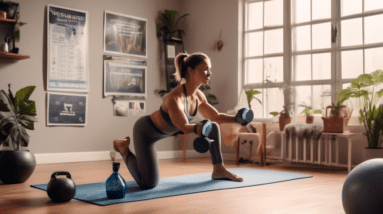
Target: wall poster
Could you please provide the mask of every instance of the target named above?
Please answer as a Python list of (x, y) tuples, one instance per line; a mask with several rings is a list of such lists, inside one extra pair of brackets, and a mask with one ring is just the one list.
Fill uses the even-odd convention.
[(126, 59), (121, 59), (119, 60), (104, 60), (104, 96), (131, 96), (135, 97), (146, 98), (147, 94), (147, 80), (146, 63), (145, 61)]
[(56, 6), (48, 5), (47, 26), (47, 38), (48, 42), (47, 57), (47, 90), (60, 91), (65, 91), (88, 92), (89, 88), (88, 37), (88, 31), (89, 21), (88, 12), (70, 9)]
[(50, 126), (56, 125), (67, 126), (86, 126), (87, 117), (88, 95), (73, 94), (59, 93), (48, 92), (47, 113), (47, 125)]
[(110, 53), (143, 57), (147, 57), (146, 45), (147, 47), (146, 38), (147, 38), (146, 31), (146, 27), (147, 19), (115, 13), (105, 11), (104, 20), (104, 52), (108, 52)]

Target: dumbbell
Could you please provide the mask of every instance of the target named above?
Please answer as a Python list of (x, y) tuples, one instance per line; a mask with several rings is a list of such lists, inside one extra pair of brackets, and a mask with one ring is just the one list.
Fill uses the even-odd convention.
[(212, 129), (212, 124), (210, 120), (206, 119), (202, 121), (202, 130), (201, 134), (202, 136), (195, 139), (193, 143), (193, 146), (196, 151), (200, 153), (204, 153), (208, 151), (210, 147), (210, 144), (215, 141), (207, 137), (210, 133)]
[(237, 113), (235, 119), (236, 122), (242, 124), (240, 125), (245, 126), (253, 120), (254, 115), (252, 110), (247, 108), (241, 108)]

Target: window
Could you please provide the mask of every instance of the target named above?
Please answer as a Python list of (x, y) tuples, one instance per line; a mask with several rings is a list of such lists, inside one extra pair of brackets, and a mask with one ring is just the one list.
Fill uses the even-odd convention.
[[(256, 89), (262, 92), (258, 98), (262, 100), (262, 105), (256, 102), (252, 103), (255, 109), (262, 109), (262, 111), (255, 111), (255, 117), (264, 118), (271, 118), (270, 111), (282, 111), (285, 98), (281, 90), (276, 86), (283, 84), (291, 85), (294, 89), (290, 97), (295, 118), (299, 120), (299, 114), (303, 109), (302, 105), (310, 105), (314, 109), (321, 109), (325, 115), (326, 106), (336, 102), (336, 91), (349, 86), (352, 79), (363, 73), (370, 73), (378, 69), (383, 69), (383, 60), (379, 60), (383, 53), (383, 11), (383, 1), (379, 0), (258, 0), (245, 2), (244, 31), (244, 56), (243, 85), (245, 89)], [(354, 120), (349, 123), (358, 123), (358, 101), (347, 101), (347, 105), (354, 109), (353, 114)], [(276, 83), (271, 85), (265, 81), (270, 80)]]

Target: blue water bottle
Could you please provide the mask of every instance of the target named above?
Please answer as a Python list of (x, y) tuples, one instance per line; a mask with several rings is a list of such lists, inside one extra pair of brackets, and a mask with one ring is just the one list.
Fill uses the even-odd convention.
[(111, 176), (107, 179), (106, 184), (106, 189), (107, 197), (113, 199), (120, 199), (125, 197), (126, 191), (126, 183), (122, 176), (118, 173), (120, 167), (120, 163), (118, 162), (113, 162), (113, 172)]

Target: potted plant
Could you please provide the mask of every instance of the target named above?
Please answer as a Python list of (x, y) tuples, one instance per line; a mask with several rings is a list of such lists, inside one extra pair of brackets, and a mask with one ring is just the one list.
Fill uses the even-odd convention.
[(161, 23), (157, 23), (157, 36), (159, 37), (163, 36), (167, 39), (171, 39), (173, 37), (176, 32), (177, 34), (177, 38), (182, 38), (182, 34), (186, 34), (185, 33), (182, 29), (177, 29), (177, 26), (180, 20), (185, 17), (189, 15), (190, 14), (185, 14), (180, 17), (176, 20), (176, 18), (179, 14), (178, 11), (174, 10), (165, 10), (165, 13), (161, 13), (161, 19), (160, 17)]
[(314, 122), (318, 123), (316, 122), (319, 122), (315, 120), (320, 120), (320, 119), (322, 115), (322, 110), (320, 109), (315, 109), (314, 111), (313, 109)]
[(254, 96), (261, 93), (260, 91), (256, 90), (247, 90), (249, 91), (245, 91), (246, 95), (249, 108), (250, 110), (251, 108), (251, 102), (254, 97), (260, 104), (262, 104), (261, 100), (260, 100), (256, 97)]
[(4, 150), (0, 151), (0, 180), (4, 183), (10, 184), (13, 183), (23, 183), (30, 177), (34, 170), (36, 165), (36, 161), (33, 153), (28, 150), (20, 150), (20, 147), (27, 147), (29, 142), (29, 136), (25, 129), (34, 130), (34, 122), (37, 122), (35, 102), (29, 99), (36, 86), (28, 86), (17, 91), (14, 97), (10, 88), (12, 84), (8, 84), (8, 94), (3, 90), (0, 91), (0, 145), (7, 147), (13, 146), (13, 150)]
[(367, 138), (368, 145), (365, 150), (365, 160), (375, 157), (373, 154), (380, 153), (377, 157), (383, 157), (383, 150), (380, 146), (382, 142), (383, 120), (383, 105), (379, 103), (380, 99), (383, 95), (383, 89), (375, 92), (375, 87), (383, 83), (383, 70), (377, 70), (369, 74), (361, 74), (355, 79), (351, 81), (351, 86), (345, 89), (339, 90), (337, 93), (338, 100), (342, 102), (351, 98), (358, 98), (360, 102), (361, 106), (359, 112), (360, 116), (359, 118), (359, 122), (364, 124), (365, 129), (366, 133), (363, 133)]
[(310, 124), (313, 123), (314, 117), (311, 111), (312, 109), (312, 107), (304, 104), (302, 104), (298, 106), (304, 107), (304, 110), (299, 114), (304, 114), (306, 117), (306, 123)]
[(287, 84), (281, 83), (279, 84), (272, 81), (268, 79), (264, 80), (266, 81), (267, 86), (271, 86), (275, 87), (275, 86), (279, 88), (279, 90), (282, 90), (284, 95), (284, 101), (285, 105), (283, 105), (283, 110), (280, 112), (270, 112), (269, 114), (276, 116), (279, 114), (280, 115), (279, 119), (279, 123), (280, 131), (283, 131), (285, 126), (290, 123), (291, 123), (292, 119), (291, 116), (293, 112), (291, 109), (291, 107), (295, 104), (291, 102), (290, 97), (293, 92), (293, 87), (291, 86), (287, 86)]

